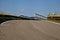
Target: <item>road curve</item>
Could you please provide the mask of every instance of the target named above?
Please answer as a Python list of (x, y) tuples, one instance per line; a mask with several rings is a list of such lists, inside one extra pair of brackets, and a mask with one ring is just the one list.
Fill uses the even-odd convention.
[(10, 21), (5, 22), (1, 24), (0, 25), (0, 40), (60, 40), (60, 25), (59, 25), (52, 23), (51, 23), (47, 21), (40, 21), (26, 20), (12, 20)]

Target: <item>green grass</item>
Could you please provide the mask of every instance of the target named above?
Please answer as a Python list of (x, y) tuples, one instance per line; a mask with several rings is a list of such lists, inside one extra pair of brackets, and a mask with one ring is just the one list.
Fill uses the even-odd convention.
[(60, 23), (60, 20), (59, 20), (52, 18), (48, 18), (47, 20), (55, 22)]

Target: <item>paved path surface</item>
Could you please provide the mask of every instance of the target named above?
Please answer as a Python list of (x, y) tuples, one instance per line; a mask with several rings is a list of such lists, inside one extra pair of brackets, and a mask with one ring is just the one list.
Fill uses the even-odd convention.
[(56, 24), (46, 21), (40, 21), (26, 20), (11, 20), (13, 21), (8, 21), (1, 24), (0, 25), (0, 40), (60, 40), (60, 25)]

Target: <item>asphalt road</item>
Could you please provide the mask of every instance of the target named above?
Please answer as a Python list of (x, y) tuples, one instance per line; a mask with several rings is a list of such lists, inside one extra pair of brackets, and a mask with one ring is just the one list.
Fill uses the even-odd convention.
[(46, 21), (40, 21), (26, 20), (12, 20), (10, 21), (5, 22), (1, 24), (0, 25), (0, 40), (60, 40), (60, 25), (56, 24)]

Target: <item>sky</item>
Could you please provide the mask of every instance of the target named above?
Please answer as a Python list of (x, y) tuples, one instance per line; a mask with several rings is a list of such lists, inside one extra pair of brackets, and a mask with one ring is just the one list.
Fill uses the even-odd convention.
[(47, 16), (49, 12), (55, 13), (54, 12), (60, 13), (60, 0), (0, 0), (0, 11), (7, 12), (11, 14), (14, 14), (18, 16), (22, 15), (29, 16), (34, 16), (36, 12), (37, 13), (41, 15), (46, 16)]

